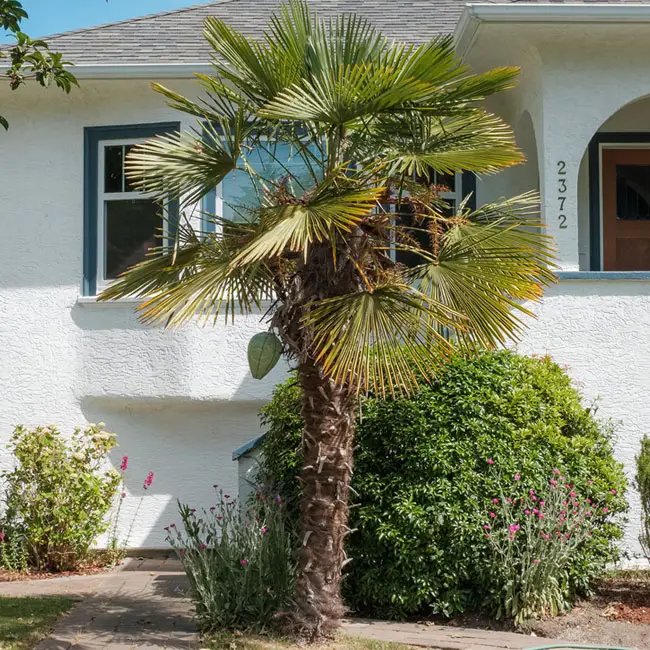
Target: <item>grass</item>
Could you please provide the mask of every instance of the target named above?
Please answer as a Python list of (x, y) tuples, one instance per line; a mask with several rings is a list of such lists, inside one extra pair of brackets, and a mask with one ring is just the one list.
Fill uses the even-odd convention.
[(74, 601), (68, 598), (55, 597), (33, 598), (16, 598), (0, 597), (0, 650), (28, 650), (42, 639), (47, 636), (59, 618), (71, 608)]
[[(294, 641), (272, 636), (260, 636), (249, 634), (223, 633), (217, 635), (213, 635), (203, 639), (203, 647), (213, 650), (288, 650), (298, 647)], [(339, 635), (336, 639), (319, 645), (317, 650), (405, 650), (411, 647), (407, 645), (344, 635)]]

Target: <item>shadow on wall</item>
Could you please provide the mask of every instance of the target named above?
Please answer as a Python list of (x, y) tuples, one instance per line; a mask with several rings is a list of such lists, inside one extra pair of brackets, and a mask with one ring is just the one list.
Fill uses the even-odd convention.
[[(214, 483), (230, 494), (236, 495), (238, 490), (237, 463), (232, 461), (231, 451), (259, 434), (259, 402), (193, 402), (174, 399), (146, 400), (130, 400), (126, 398), (83, 398), (81, 406), (84, 417), (91, 422), (105, 422), (108, 430), (117, 433), (119, 445), (111, 455), (111, 464), (118, 470), (123, 456), (128, 456), (128, 468), (124, 474), (126, 497), (123, 503), (119, 522), (120, 542), (130, 547), (153, 548), (167, 548), (163, 527), (178, 521), (177, 498), (197, 509), (207, 508), (216, 502)], [(142, 485), (149, 471), (154, 473), (154, 483), (146, 491)]]

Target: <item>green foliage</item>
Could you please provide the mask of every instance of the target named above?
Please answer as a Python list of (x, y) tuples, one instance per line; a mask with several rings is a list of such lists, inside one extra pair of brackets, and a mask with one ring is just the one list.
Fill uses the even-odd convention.
[(5, 538), (2, 543), (13, 549), (0, 556), (8, 569), (16, 560), (11, 558), (26, 557), (29, 566), (41, 570), (61, 571), (71, 569), (87, 557), (91, 544), (107, 527), (106, 516), (111, 507), (119, 482), (119, 475), (114, 470), (104, 471), (107, 455), (116, 444), (115, 434), (103, 431), (103, 425), (89, 425), (83, 429), (76, 429), (70, 438), (64, 438), (56, 427), (39, 427), (32, 429), (21, 426), (16, 427), (8, 447), (15, 458), (16, 468), (2, 472), (4, 506), (0, 521), (0, 528)]
[[(593, 536), (573, 549), (567, 580), (568, 599), (589, 589), (590, 580), (618, 555), (615, 541), (621, 537), (620, 517), (627, 507), (624, 497), (626, 482), (621, 466), (612, 457), (612, 425), (596, 418), (594, 410), (585, 407), (566, 373), (548, 358), (529, 358), (505, 350), (469, 358), (458, 354), (440, 371), (432, 384), (410, 397), (391, 400), (366, 399), (357, 426), (357, 452), (353, 482), (360, 506), (351, 510), (351, 527), (359, 530), (349, 538), (348, 553), (352, 558), (345, 584), (348, 603), (360, 614), (398, 618), (413, 614), (435, 612), (449, 615), (476, 607), (497, 611), (502, 599), (501, 588), (494, 582), (494, 569), (502, 561), (486, 540), (483, 527), (491, 500), (510, 488), (512, 477), (519, 473), (521, 489), (543, 491), (554, 467), (570, 478), (577, 492), (609, 508), (593, 515)], [(299, 449), (302, 424), (300, 413), (300, 391), (293, 377), (276, 389), (273, 400), (263, 409), (262, 419), (267, 429), (260, 480), (275, 481), (283, 494), (290, 495), (294, 510), (300, 494), (296, 476), (300, 466)]]
[(258, 492), (254, 502), (249, 508), (241, 508), (238, 502), (219, 491), (216, 505), (198, 515), (194, 509), (179, 503), (183, 531), (179, 530), (174, 524), (166, 528), (168, 541), (179, 555), (189, 580), (198, 622), (204, 632), (231, 630), (263, 630), (269, 626), (278, 612), (288, 607), (294, 594), (295, 581), (294, 539), (289, 529), (284, 506), (280, 498), (269, 498)]
[[(612, 498), (611, 493), (605, 493), (605, 503), (597, 503), (591, 498), (582, 499), (556, 467), (544, 491), (522, 490), (519, 475), (511, 478), (502, 477), (503, 485), (509, 485), (508, 496), (493, 497), (490, 512), (486, 512), (484, 528), (492, 558), (492, 577), (495, 601), (498, 606), (497, 616), (512, 617), (516, 624), (548, 613), (554, 616), (570, 608), (572, 595), (570, 569), (573, 560), (593, 535), (598, 515), (607, 517), (610, 513), (608, 505)], [(603, 568), (597, 563), (594, 569), (599, 571)]]
[(641, 532), (639, 539), (646, 558), (650, 560), (650, 439), (646, 434), (641, 442), (641, 449), (640, 453), (636, 458), (637, 469), (636, 478), (636, 486), (639, 492), (641, 501), (641, 509), (642, 525)]
[[(25, 83), (28, 79), (33, 79), (42, 86), (46, 88), (53, 85), (69, 93), (74, 85), (79, 85), (74, 75), (66, 68), (71, 62), (63, 60), (62, 53), (52, 52), (44, 41), (32, 39), (20, 30), (21, 22), (29, 16), (19, 0), (0, 0), (0, 29), (10, 33), (15, 37), (15, 42), (7, 48), (0, 51), (0, 60), (6, 57), (9, 61), (9, 66), (7, 70), (0, 70), (0, 78), (7, 78), (11, 89), (15, 90)], [(7, 130), (8, 124), (6, 119), (0, 115), (0, 125)]]

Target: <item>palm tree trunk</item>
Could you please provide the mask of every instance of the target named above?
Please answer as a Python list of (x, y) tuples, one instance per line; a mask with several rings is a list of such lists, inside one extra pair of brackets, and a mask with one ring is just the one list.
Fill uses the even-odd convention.
[(347, 388), (338, 386), (327, 377), (312, 359), (308, 358), (299, 364), (298, 373), (303, 392), (303, 414), (305, 425), (302, 442), (304, 463), (300, 478), (303, 489), (301, 504), (301, 544), (299, 556), (299, 571), (296, 590), (299, 623), (311, 642), (329, 635), (338, 627), (345, 610), (340, 593), (341, 575), (345, 560), (344, 541), (348, 533), (348, 501), (352, 471), (355, 416), (354, 397)]

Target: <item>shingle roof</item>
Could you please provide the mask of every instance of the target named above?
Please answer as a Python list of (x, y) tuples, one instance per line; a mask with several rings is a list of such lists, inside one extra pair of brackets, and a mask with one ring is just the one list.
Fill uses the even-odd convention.
[[(215, 0), (206, 4), (134, 19), (46, 37), (52, 48), (63, 52), (66, 58), (79, 65), (108, 64), (192, 63), (209, 61), (210, 49), (201, 34), (203, 23), (208, 16), (215, 16), (226, 21), (245, 34), (254, 37), (260, 36), (268, 23), (269, 14), (280, 4), (280, 0)], [(396, 39), (421, 43), (435, 34), (452, 32), (467, 0), (311, 0), (310, 5), (323, 16), (331, 16), (351, 10), (366, 17), (378, 28)]]
[[(210, 49), (201, 33), (205, 19), (211, 15), (226, 21), (248, 36), (259, 37), (268, 23), (269, 14), (277, 7), (281, 0), (214, 0), (196, 6), (46, 37), (53, 48), (63, 52), (66, 58), (78, 65), (163, 64), (208, 63), (210, 56)], [(434, 35), (453, 32), (467, 0), (310, 0), (310, 5), (324, 17), (352, 11), (367, 17), (375, 26), (388, 35), (399, 40), (420, 43)], [(639, 3), (650, 4), (650, 0), (576, 0), (586, 3)], [(491, 2), (535, 3), (540, 2), (577, 2), (574, 0), (481, 0)]]

